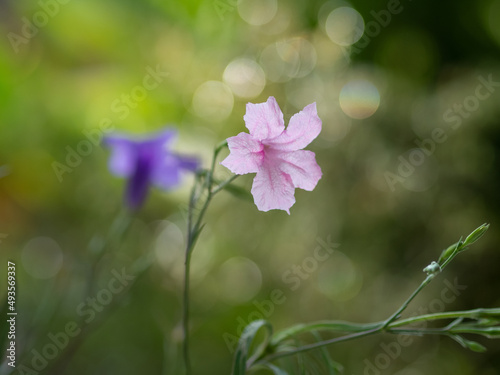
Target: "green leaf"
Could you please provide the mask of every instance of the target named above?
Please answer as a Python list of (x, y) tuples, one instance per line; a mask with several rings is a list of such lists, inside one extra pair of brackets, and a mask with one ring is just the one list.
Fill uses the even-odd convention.
[(482, 345), (478, 343), (473, 341), (467, 340), (467, 344), (469, 349), (475, 352), (479, 352), (481, 353), (487, 351), (487, 348)]
[(482, 345), (474, 341), (468, 340), (458, 335), (450, 335), (451, 339), (452, 338), (465, 348), (469, 349), (475, 352), (485, 352), (487, 349)]
[[(296, 355), (297, 359), (297, 363), (299, 372), (300, 375), (305, 375), (306, 373), (305, 362), (304, 355), (303, 353), (299, 353), (297, 354)], [(295, 340), (296, 346), (299, 347), (300, 345), (301, 344), (297, 341), (299, 340)]]
[[(262, 320), (256, 320), (246, 326), (239, 340), (235, 355), (233, 367), (232, 375), (245, 375), (248, 366), (249, 368), (257, 358), (258, 359), (268, 346), (270, 338), (272, 334), (272, 326), (268, 321)], [(263, 342), (257, 347), (252, 355), (250, 352), (254, 339), (261, 328), (265, 328), (267, 333)]]
[(276, 375), (288, 375), (288, 373), (284, 370), (270, 363), (267, 363), (263, 366), (268, 368)]
[(477, 334), (492, 339), (496, 339), (500, 338), (500, 326), (487, 326), (487, 327), (470, 324), (463, 324), (465, 325), (460, 325), (452, 328), (450, 331), (454, 333), (460, 333)]
[(250, 192), (246, 189), (236, 185), (230, 184), (226, 184), (223, 189), (225, 190), (237, 198), (244, 200), (244, 201), (253, 202), (253, 197)]
[(463, 247), (463, 243), (461, 240), (451, 245), (446, 249), (442, 252), (438, 261), (438, 264), (442, 266), (445, 262), (447, 260), (451, 257), (454, 257), (459, 251), (466, 250), (461, 247)]
[[(444, 319), (468, 319), (481, 320), (488, 319), (489, 323), (492, 320), (498, 322), (500, 319), (500, 308), (479, 308), (477, 309), (469, 310), (427, 314), (416, 317), (409, 318), (400, 320), (396, 322), (391, 323), (390, 326), (392, 328), (400, 327), (409, 324), (413, 324), (417, 322), (426, 321), (430, 321)], [(462, 323), (461, 327), (465, 326)], [(485, 323), (480, 323), (483, 325)], [(452, 327), (456, 328), (457, 326)]]
[(271, 345), (274, 347), (284, 340), (301, 333), (305, 333), (315, 331), (326, 331), (342, 333), (353, 333), (360, 332), (381, 327), (384, 323), (354, 323), (343, 321), (320, 321), (308, 324), (298, 324), (275, 334), (272, 339)]
[(444, 262), (446, 262), (449, 258), (453, 257), (460, 252), (467, 250), (469, 246), (476, 242), (480, 237), (482, 237), (489, 227), (489, 224), (486, 223), (475, 229), (472, 233), (468, 235), (464, 242), (461, 240), (445, 249), (442, 253), (438, 261), (438, 263), (442, 266)]
[[(332, 359), (326, 347), (322, 347), (320, 350), (323, 360), (325, 361), (328, 372), (329, 375), (338, 375), (342, 373), (343, 371), (343, 366), (337, 362)], [(313, 331), (311, 332), (318, 342), (322, 341), (322, 339), (320, 335), (317, 331)]]

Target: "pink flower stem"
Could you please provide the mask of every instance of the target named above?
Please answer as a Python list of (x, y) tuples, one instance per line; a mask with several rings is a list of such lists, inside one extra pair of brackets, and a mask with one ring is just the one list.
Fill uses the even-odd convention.
[[(204, 226), (202, 221), (210, 203), (215, 194), (222, 190), (235, 179), (237, 175), (231, 177), (214, 188), (214, 180), (213, 176), (216, 164), (217, 157), (221, 150), (228, 146), (226, 140), (215, 148), (210, 170), (197, 175), (190, 196), (188, 212), (188, 230), (185, 257), (184, 285), (183, 300), (183, 317), (182, 321), (183, 333), (183, 358), (186, 375), (191, 375), (192, 373), (190, 358), (189, 341), (189, 320), (190, 306), (189, 302), (190, 276), (190, 263), (192, 254), (197, 240)], [(203, 195), (206, 188), (207, 194), (197, 218), (194, 218), (196, 208), (198, 201)]]

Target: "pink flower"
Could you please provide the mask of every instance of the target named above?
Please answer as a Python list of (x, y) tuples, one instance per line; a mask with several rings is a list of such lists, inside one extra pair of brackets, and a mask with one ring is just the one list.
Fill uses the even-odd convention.
[(287, 128), (285, 129), (283, 115), (274, 97), (269, 97), (268, 102), (257, 104), (248, 103), (246, 107), (245, 122), (250, 134), (242, 132), (236, 136), (227, 138), (230, 154), (221, 164), (236, 174), (256, 173), (251, 191), (257, 208), (262, 211), (268, 211), (272, 209), (280, 209), (286, 211), (289, 215), (289, 209), (295, 202), (294, 192), (296, 187), (310, 191), (314, 189), (322, 175), (321, 169), (316, 162), (313, 151), (301, 150), (317, 137), (321, 130), (321, 121), (317, 114), (316, 103), (308, 105), (300, 112), (292, 117)]

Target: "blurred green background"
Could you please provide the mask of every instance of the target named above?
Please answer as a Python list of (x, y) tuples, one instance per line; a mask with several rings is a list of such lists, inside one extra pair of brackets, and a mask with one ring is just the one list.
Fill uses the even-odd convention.
[[(254, 205), (225, 194), (218, 196), (205, 218), (208, 223), (192, 258), (192, 351), (195, 373), (229, 374), (232, 358), (228, 345), (242, 323), (256, 317), (274, 289), (284, 295), (265, 315), (278, 330), (295, 323), (324, 319), (341, 319), (364, 322), (384, 319), (395, 310), (423, 279), (422, 268), (438, 257), (441, 250), (486, 221), (492, 224), (488, 233), (470, 251), (462, 255), (412, 303), (407, 313), (499, 306), (500, 178), (500, 0), (462, 1), (307, 1), (261, 0), (111, 1), (79, 0), (0, 1), (0, 274), (5, 281), (7, 260), (17, 263), (17, 364), (32, 368), (32, 361), (70, 321), (83, 330), (57, 359), (49, 360), (40, 374), (182, 374), (179, 353), (185, 212), (192, 176), (186, 178), (182, 187), (169, 193), (153, 191), (121, 241), (111, 238), (102, 257), (95, 253), (122, 210), (124, 181), (111, 176), (106, 167), (108, 152), (100, 146), (101, 127), (140, 134), (171, 124), (180, 132), (175, 148), (183, 153), (199, 155), (207, 168), (214, 144), (245, 130), (243, 119), (246, 102), (260, 103), (275, 95), (287, 120), (306, 105), (315, 101), (324, 126), (321, 135), (310, 145), (324, 174), (314, 192), (297, 191), (290, 217), (281, 211), (259, 212)], [(472, 353), (446, 338), (418, 337), (385, 366), (383, 346), (395, 341), (393, 336), (379, 335), (332, 347), (332, 357), (344, 365), (346, 374), (499, 374), (499, 342), (479, 340), (490, 349), (485, 354)], [(135, 277), (134, 286), (112, 295), (111, 311), (94, 310), (95, 318), (87, 324), (81, 306), (88, 296), (97, 296), (122, 269)], [(320, 241), (339, 245), (327, 260), (311, 260)], [(452, 302), (442, 302), (446, 281), (466, 286)], [(154, 70), (157, 84), (145, 90), (143, 79)], [(243, 176), (236, 183), (250, 189), (253, 176)], [(66, 165), (65, 173), (55, 173), (54, 162)], [(3, 356), (0, 374), (10, 373)], [(153, 263), (148, 270), (140, 268), (144, 259)], [(230, 173), (221, 166), (217, 172), (222, 178)], [(295, 266), (308, 270), (298, 278)], [(309, 373), (325, 373), (310, 364)], [(2, 341), (6, 328), (2, 313)], [(4, 280), (0, 295), (5, 300)]]

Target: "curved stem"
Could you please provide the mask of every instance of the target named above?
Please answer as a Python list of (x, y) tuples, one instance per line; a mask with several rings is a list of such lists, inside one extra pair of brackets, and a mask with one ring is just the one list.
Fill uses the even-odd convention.
[(308, 324), (298, 324), (276, 334), (272, 340), (272, 345), (276, 345), (280, 342), (286, 339), (301, 333), (312, 331), (330, 331), (346, 333), (356, 333), (363, 332), (380, 327), (384, 322), (368, 323), (355, 323), (344, 321), (319, 321)]
[[(193, 186), (191, 193), (188, 212), (188, 231), (185, 255), (185, 260), (183, 302), (183, 314), (182, 318), (183, 338), (183, 359), (185, 367), (185, 371), (186, 375), (191, 375), (191, 369), (189, 349), (189, 316), (190, 306), (189, 301), (190, 279), (190, 264), (192, 251), (197, 237), (195, 235), (197, 224), (193, 225), (193, 213), (196, 202), (196, 190), (199, 179), (197, 178)], [(202, 217), (201, 213), (199, 217)]]
[(431, 274), (426, 277), (426, 278), (420, 285), (410, 296), (395, 313), (392, 314), (385, 322), (383, 328), (385, 328), (395, 320), (398, 319), (402, 312), (407, 308), (410, 303), (426, 285), (430, 283), (430, 281), (434, 278), (435, 274)]
[(227, 180), (223, 182), (219, 185), (213, 190), (213, 194), (215, 194), (222, 190), (228, 185), (236, 179), (240, 175), (234, 175)]
[(444, 334), (449, 335), (449, 330), (445, 327), (443, 328), (438, 328), (416, 329), (407, 329), (403, 328), (391, 329), (387, 332), (395, 334), (411, 335), (414, 335), (421, 336), (425, 334), (438, 334), (442, 335)]
[(432, 314), (428, 314), (409, 318), (394, 322), (390, 324), (389, 328), (395, 328), (423, 321), (439, 320), (444, 319), (468, 318), (472, 319), (489, 318), (497, 318), (500, 314), (500, 308), (496, 308), (488, 309), (479, 308), (479, 309), (459, 311), (438, 313)]
[(187, 247), (185, 257), (185, 266), (184, 283), (183, 306), (183, 358), (185, 366), (185, 372), (187, 375), (191, 374), (191, 369), (189, 351), (189, 279), (190, 265), (191, 251)]
[[(298, 347), (291, 350), (285, 350), (262, 356), (254, 363), (248, 365), (269, 365), (270, 361), (283, 357), (322, 347), (332, 344), (354, 339), (381, 332), (396, 334), (411, 334), (415, 335), (432, 334), (446, 335), (458, 341), (461, 345), (469, 347), (456, 333), (476, 333), (488, 337), (497, 338), (500, 334), (499, 327), (478, 327), (473, 326), (465, 327), (459, 325), (465, 317), (476, 320), (483, 319), (494, 319), (499, 322), (500, 308), (460, 311), (422, 315), (401, 320), (396, 322), (411, 302), (434, 277), (445, 268), (458, 253), (466, 249), (468, 244), (475, 242), (488, 228), (485, 223), (467, 237), (465, 244), (461, 239), (443, 252), (438, 262), (432, 263), (443, 263), (436, 270), (426, 267), (427, 276), (417, 288), (389, 318), (381, 322), (363, 324), (340, 321), (321, 321), (308, 324), (300, 324), (289, 328), (275, 335), (271, 341), (270, 350), (280, 349), (279, 344), (283, 341), (303, 332), (323, 330), (332, 332), (343, 333), (350, 332), (347, 335)], [(456, 320), (443, 328), (399, 328), (399, 327), (422, 321), (448, 319)], [(479, 350), (477, 346), (472, 350)]]
[[(249, 366), (267, 363), (276, 359), (319, 348), (329, 345), (355, 339), (374, 334), (384, 332), (395, 334), (420, 335), (429, 334), (451, 336), (456, 333), (477, 333), (477, 329), (473, 328), (463, 327), (455, 328), (456, 324), (464, 318), (476, 319), (497, 317), (500, 313), (500, 308), (493, 308), (491, 309), (479, 309), (441, 313), (429, 314), (406, 319), (386, 325), (387, 320), (379, 322), (364, 324), (345, 322), (344, 321), (320, 322), (304, 325), (298, 325), (280, 333), (272, 340), (272, 344), (275, 348), (280, 342), (293, 336), (304, 332), (320, 330), (342, 332), (353, 332), (353, 333), (327, 340), (320, 341), (312, 344), (306, 345), (290, 350), (275, 353), (261, 357), (254, 363)], [(403, 326), (422, 321), (429, 321), (447, 319), (452, 319), (454, 318), (459, 320), (444, 327), (438, 328), (399, 328)]]
[[(97, 241), (95, 236), (89, 243), (88, 249), (95, 257), (90, 268), (87, 278), (88, 282), (86, 286), (85, 294), (87, 298), (91, 297), (94, 292), (95, 284), (95, 277), (98, 272), (98, 267), (99, 263), (109, 251), (109, 248), (114, 246), (118, 247), (127, 231), (132, 223), (133, 219), (128, 210), (123, 210), (118, 213), (111, 225), (107, 236), (101, 241)], [(69, 343), (62, 351), (62, 354), (49, 365), (47, 369), (54, 373), (63, 373), (71, 359), (85, 341), (88, 335), (105, 320), (112, 313), (123, 297), (123, 295), (116, 295), (109, 305), (101, 312), (99, 318), (91, 322), (87, 323), (82, 318), (77, 326), (81, 327), (81, 331), (76, 338)], [(147, 269), (146, 267), (136, 274), (136, 278), (141, 276)], [(131, 284), (135, 285), (137, 279)]]
[[(330, 329), (334, 328), (337, 331), (355, 331), (355, 333), (303, 346), (289, 351), (273, 354), (262, 358), (258, 363), (266, 361), (270, 361), (282, 357), (287, 356), (332, 344), (362, 337), (381, 332), (385, 330), (391, 333), (397, 330), (392, 330), (392, 324), (407, 307), (416, 296), (434, 277), (434, 275), (428, 275), (424, 281), (420, 285), (402, 305), (401, 307), (386, 320), (382, 322), (363, 324), (337, 321), (335, 322), (319, 322), (306, 325), (301, 325), (293, 327), (277, 336), (273, 341), (275, 344), (291, 336), (312, 329), (318, 329), (325, 328)], [(406, 324), (417, 320), (406, 319)], [(416, 330), (410, 330), (413, 332)]]
[[(192, 374), (190, 359), (189, 342), (189, 327), (190, 305), (189, 301), (190, 279), (190, 265), (192, 253), (198, 238), (203, 228), (202, 222), (212, 198), (226, 186), (239, 176), (235, 175), (218, 185), (213, 191), (214, 180), (213, 176), (216, 164), (216, 160), (218, 155), (223, 148), (227, 146), (227, 142), (225, 140), (215, 148), (211, 164), (211, 169), (206, 172), (204, 181), (200, 183), (202, 175), (198, 175), (192, 189), (189, 203), (188, 214), (188, 222), (187, 241), (185, 255), (184, 286), (183, 297), (183, 314), (182, 318), (183, 338), (183, 358), (186, 375)], [(206, 188), (207, 194), (204, 202), (196, 220), (194, 217), (194, 211), (199, 199)], [(201, 189), (200, 196), (196, 194), (199, 182)]]
[[(398, 319), (403, 311), (407, 308), (409, 304), (420, 292), (427, 284), (429, 284), (436, 275), (435, 273), (430, 273), (420, 285), (403, 304), (400, 308), (385, 321), (384, 328), (385, 328), (394, 321)], [(455, 245), (451, 255), (448, 257), (440, 267), (440, 272), (451, 262), (458, 253), (463, 246), (461, 238)]]
[[(302, 346), (295, 349), (284, 352), (280, 352), (269, 355), (260, 359), (256, 364), (258, 364), (274, 360), (280, 358), (311, 350), (332, 344), (350, 340), (374, 334), (382, 331), (382, 323), (376, 328), (375, 328), (335, 338), (318, 342), (311, 344)], [(252, 365), (251, 363), (249, 367)]]

